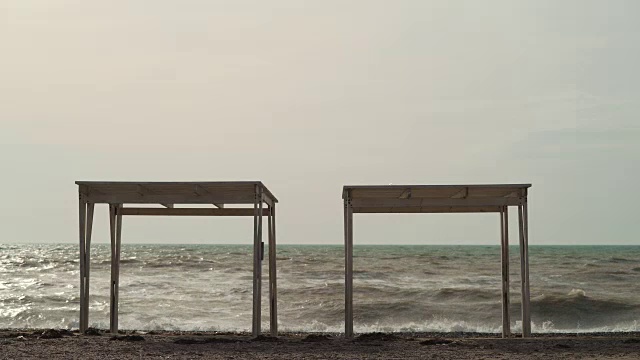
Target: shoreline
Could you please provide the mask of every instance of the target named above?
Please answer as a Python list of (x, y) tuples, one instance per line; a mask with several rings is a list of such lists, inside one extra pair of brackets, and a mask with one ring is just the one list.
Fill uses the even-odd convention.
[[(424, 331), (415, 332), (399, 331), (392, 331), (390, 332), (377, 332), (357, 333), (353, 336), (356, 338), (361, 335), (372, 334), (377, 334), (394, 335), (402, 337), (432, 337), (455, 338), (502, 338), (500, 333), (476, 332), (446, 332)], [(182, 330), (118, 330), (118, 335), (149, 335), (182, 336), (194, 335), (199, 336), (244, 336), (251, 337), (250, 331), (216, 331)], [(640, 337), (640, 331), (614, 331), (610, 332), (534, 332), (530, 338), (552, 338), (556, 337), (560, 338), (583, 337)], [(59, 328), (0, 328), (0, 339), (8, 337), (9, 334), (20, 333), (27, 333), (31, 336), (49, 330), (54, 330), (72, 333), (80, 336), (78, 328), (71, 329)], [(344, 337), (344, 333), (340, 332), (304, 331), (279, 331), (279, 337), (301, 336), (314, 335), (325, 335), (333, 337)], [(108, 329), (88, 328), (92, 331), (96, 331), (105, 336), (112, 336)], [(521, 333), (514, 333), (508, 338), (522, 338)], [(269, 337), (268, 329), (262, 330), (262, 336)]]
[(313, 332), (283, 332), (276, 338), (263, 335), (254, 340), (247, 332), (159, 331), (120, 331), (116, 337), (103, 330), (91, 329), (91, 335), (79, 335), (78, 331), (47, 329), (0, 329), (0, 359), (26, 358), (35, 359), (101, 358), (106, 359), (177, 358), (221, 359), (235, 358), (288, 359), (321, 359), (392, 358), (415, 359), (433, 358), (444, 359), (467, 359), (502, 358), (517, 359), (534, 358), (557, 359), (573, 358), (590, 359), (636, 359), (640, 351), (640, 332), (560, 334), (556, 333), (537, 333), (531, 338), (513, 337), (502, 339), (499, 334), (481, 333), (434, 333), (372, 333), (358, 334), (352, 339), (346, 339), (342, 334)]

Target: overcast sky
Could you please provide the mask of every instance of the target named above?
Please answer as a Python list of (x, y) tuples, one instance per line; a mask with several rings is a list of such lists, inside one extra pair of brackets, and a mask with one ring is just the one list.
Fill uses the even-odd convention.
[[(343, 243), (341, 189), (344, 184), (403, 184), (530, 183), (530, 244), (640, 244), (639, 180), (640, 176), (640, 1), (425, 1), (260, 1), (191, 1), (3, 0), (0, 5), (0, 242), (77, 242), (77, 180), (262, 180), (279, 199), (278, 241), (289, 244), (339, 244)], [(499, 215), (355, 215), (355, 244), (499, 244)], [(252, 243), (252, 220), (221, 218), (124, 218), (123, 243)], [(95, 242), (108, 241), (106, 205), (96, 209)], [(511, 230), (518, 228), (512, 212)]]

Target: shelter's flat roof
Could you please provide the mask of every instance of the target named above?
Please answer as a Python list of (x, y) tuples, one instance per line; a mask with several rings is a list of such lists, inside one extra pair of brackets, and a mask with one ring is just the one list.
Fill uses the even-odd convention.
[(352, 203), (353, 211), (357, 213), (422, 213), (489, 212), (499, 212), (502, 207), (520, 205), (527, 194), (527, 190), (532, 184), (474, 184), (472, 185), (364, 185), (344, 186), (342, 195), (343, 199), (350, 198)]
[(99, 203), (143, 203), (198, 204), (210, 203), (223, 204), (248, 204), (254, 202), (255, 190), (257, 185), (262, 190), (265, 201), (278, 202), (274, 195), (259, 181), (231, 181), (209, 182), (131, 182), (109, 181), (76, 181), (80, 192), (87, 197), (87, 201)]

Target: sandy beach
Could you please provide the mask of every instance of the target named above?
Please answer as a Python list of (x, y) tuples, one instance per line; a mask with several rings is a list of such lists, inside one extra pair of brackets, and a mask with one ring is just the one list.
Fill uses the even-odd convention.
[(171, 332), (125, 332), (115, 337), (102, 331), (92, 331), (93, 335), (79, 336), (77, 332), (62, 330), (21, 330), (11, 329), (0, 331), (0, 359), (74, 359), (78, 358), (97, 359), (175, 359), (179, 358), (200, 359), (371, 359), (565, 359), (573, 358), (588, 359), (637, 359), (640, 355), (640, 333), (579, 334), (539, 334), (529, 339), (516, 338), (502, 339), (493, 334), (455, 333), (388, 334), (376, 333), (360, 335), (349, 341), (338, 334), (285, 333), (276, 339), (268, 337), (253, 339), (247, 334), (239, 333)]

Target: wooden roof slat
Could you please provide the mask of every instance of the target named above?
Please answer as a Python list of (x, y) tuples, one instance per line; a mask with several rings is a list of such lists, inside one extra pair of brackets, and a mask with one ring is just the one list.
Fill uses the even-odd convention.
[(412, 197), (417, 198), (415, 197), (426, 198), (451, 198), (463, 190), (457, 188), (445, 189), (432, 189), (418, 188), (416, 189), (412, 189)]
[(142, 182), (138, 181), (76, 181), (76, 185), (100, 185), (115, 186), (134, 185), (132, 186), (141, 185), (192, 185), (196, 184), (203, 185), (228, 186), (232, 187), (244, 185), (263, 185), (261, 181), (174, 181), (151, 181), (153, 182), (145, 181)]
[(405, 188), (401, 189), (378, 189), (374, 190), (366, 189), (353, 189), (351, 193), (352, 197), (365, 198), (387, 197), (390, 198), (398, 198), (408, 189)]
[(509, 195), (515, 192), (518, 193), (522, 189), (514, 188), (479, 188), (473, 189), (469, 189), (468, 197), (504, 197)]

